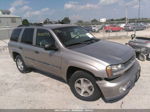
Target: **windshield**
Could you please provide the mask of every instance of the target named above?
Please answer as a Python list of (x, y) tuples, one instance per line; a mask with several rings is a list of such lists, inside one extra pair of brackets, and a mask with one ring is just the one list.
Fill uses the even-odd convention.
[(72, 26), (74, 27), (70, 27), (58, 28), (53, 30), (54, 32), (62, 43), (64, 43), (62, 44), (66, 46), (66, 47), (79, 44), (84, 44), (82, 43), (86, 44), (84, 43), (91, 40), (99, 40), (97, 39), (91, 34), (83, 28), (78, 26)]

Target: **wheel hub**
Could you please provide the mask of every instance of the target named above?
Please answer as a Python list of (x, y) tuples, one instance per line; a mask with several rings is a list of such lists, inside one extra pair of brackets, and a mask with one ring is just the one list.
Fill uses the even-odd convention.
[(81, 78), (77, 80), (76, 80), (75, 84), (75, 88), (78, 94), (85, 97), (88, 97), (92, 95), (94, 91), (94, 87), (90, 80), (89, 80), (85, 78)]
[(23, 70), (24, 66), (23, 67), (23, 62), (19, 59), (17, 59), (17, 65), (20, 70)]

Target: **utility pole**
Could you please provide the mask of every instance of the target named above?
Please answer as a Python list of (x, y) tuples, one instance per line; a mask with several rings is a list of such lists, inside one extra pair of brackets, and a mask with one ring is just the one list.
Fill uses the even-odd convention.
[(128, 7), (126, 3), (125, 13), (126, 17), (126, 25), (128, 22)]
[(139, 0), (139, 4), (138, 13), (138, 18), (140, 21), (141, 11), (141, 0)]

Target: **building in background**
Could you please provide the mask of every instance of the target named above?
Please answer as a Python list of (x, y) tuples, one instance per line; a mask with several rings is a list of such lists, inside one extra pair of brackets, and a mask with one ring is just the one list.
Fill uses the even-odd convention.
[(22, 24), (22, 18), (18, 16), (11, 15), (11, 12), (8, 10), (0, 10), (0, 39), (10, 38), (9, 37), (12, 31), (12, 29)]
[(18, 26), (22, 24), (22, 20), (21, 17), (12, 15), (11, 14), (9, 10), (0, 10), (0, 27), (14, 27)]

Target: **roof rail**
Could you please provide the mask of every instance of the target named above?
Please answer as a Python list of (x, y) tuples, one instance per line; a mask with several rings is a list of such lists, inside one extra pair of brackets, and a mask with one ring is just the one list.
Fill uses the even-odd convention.
[(43, 26), (43, 24), (41, 23), (34, 23), (36, 24), (24, 25), (20, 25), (17, 27), (24, 27), (37, 26)]

